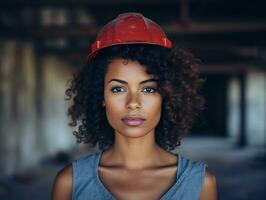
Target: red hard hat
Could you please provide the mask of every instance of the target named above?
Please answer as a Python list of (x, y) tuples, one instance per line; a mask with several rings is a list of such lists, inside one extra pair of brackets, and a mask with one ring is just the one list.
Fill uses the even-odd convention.
[(172, 43), (166, 36), (164, 32), (160, 26), (151, 20), (145, 17), (139, 13), (122, 13), (115, 19), (106, 24), (100, 31), (97, 36), (96, 41), (92, 45), (91, 51), (87, 57), (89, 59), (95, 56), (95, 55), (100, 49), (114, 45), (125, 44), (151, 44), (163, 46), (167, 48), (172, 48)]

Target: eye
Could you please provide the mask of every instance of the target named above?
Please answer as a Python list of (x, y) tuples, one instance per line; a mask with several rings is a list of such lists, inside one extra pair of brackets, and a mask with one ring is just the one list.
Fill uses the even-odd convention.
[(157, 89), (155, 89), (157, 88), (147, 87), (143, 89), (143, 91), (149, 93), (153, 93), (157, 91)]
[(120, 87), (112, 87), (111, 90), (113, 93), (123, 92), (126, 90), (124, 88)]

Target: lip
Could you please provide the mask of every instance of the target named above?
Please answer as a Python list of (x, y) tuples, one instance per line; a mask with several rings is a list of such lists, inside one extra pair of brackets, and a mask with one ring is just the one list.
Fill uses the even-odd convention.
[(145, 120), (144, 118), (138, 117), (124, 117), (126, 118), (122, 118), (123, 123), (129, 126), (138, 126), (142, 124)]

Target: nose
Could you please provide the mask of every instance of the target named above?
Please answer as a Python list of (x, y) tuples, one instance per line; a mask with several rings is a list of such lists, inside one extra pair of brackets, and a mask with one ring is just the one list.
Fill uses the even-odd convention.
[(128, 99), (127, 106), (128, 109), (132, 109), (132, 110), (141, 108), (141, 102), (140, 97), (138, 93), (132, 93), (132, 91), (129, 95)]

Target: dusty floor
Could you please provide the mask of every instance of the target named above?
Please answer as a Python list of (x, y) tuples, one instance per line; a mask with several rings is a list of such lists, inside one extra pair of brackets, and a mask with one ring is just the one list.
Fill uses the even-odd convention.
[[(246, 148), (239, 149), (234, 147), (227, 139), (208, 138), (188, 138), (182, 142), (182, 147), (178, 151), (183, 155), (188, 157), (193, 160), (200, 160), (208, 164), (209, 168), (216, 176), (218, 187), (218, 200), (264, 200), (266, 197), (266, 156), (263, 156), (263, 151), (258, 149)], [(56, 173), (65, 164), (54, 164), (50, 162), (46, 162), (40, 165), (41, 167), (30, 172), (24, 176), (20, 177), (4, 177), (0, 178), (0, 200), (45, 200), (50, 199), (50, 195), (53, 179)]]

